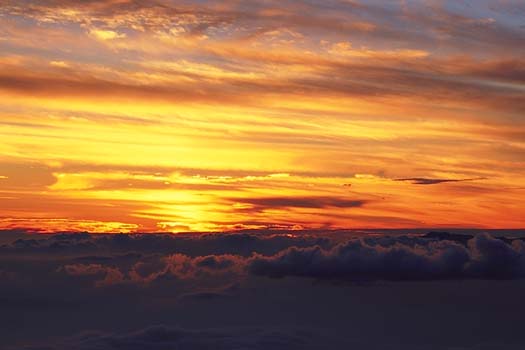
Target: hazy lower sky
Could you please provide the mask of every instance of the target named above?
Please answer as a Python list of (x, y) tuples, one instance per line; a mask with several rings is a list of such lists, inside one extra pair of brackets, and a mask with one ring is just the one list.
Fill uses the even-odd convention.
[(517, 0), (469, 1), (367, 1), (363, 0), (245, 1), (141, 1), (135, 0), (79, 1), (68, 0), (0, 1), (0, 228), (24, 227), (48, 231), (87, 230), (95, 232), (172, 231), (218, 231), (246, 228), (353, 228), (450, 227), (517, 228), (525, 226), (525, 2)]

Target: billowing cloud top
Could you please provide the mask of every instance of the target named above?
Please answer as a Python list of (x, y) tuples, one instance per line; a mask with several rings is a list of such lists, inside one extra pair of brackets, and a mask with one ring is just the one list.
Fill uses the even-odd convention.
[(376, 227), (523, 227), (525, 172), (525, 51), (524, 4), (520, 0), (446, 1), (342, 1), (150, 1), (0, 0), (0, 227), (105, 232), (166, 231), (218, 231), (238, 229)]
[[(523, 292), (525, 277), (525, 242), (524, 238), (498, 237), (493, 234), (479, 233), (475, 235), (440, 233), (409, 235), (349, 232), (328, 233), (308, 231), (290, 233), (261, 233), (161, 235), (91, 235), (87, 234), (31, 235), (19, 231), (2, 233), (13, 235), (8, 243), (0, 245), (0, 307), (3, 313), (1, 338), (7, 349), (90, 349), (255, 349), (404, 349), (518, 349), (525, 341), (519, 320), (523, 317)], [(378, 325), (388, 324), (378, 332)]]

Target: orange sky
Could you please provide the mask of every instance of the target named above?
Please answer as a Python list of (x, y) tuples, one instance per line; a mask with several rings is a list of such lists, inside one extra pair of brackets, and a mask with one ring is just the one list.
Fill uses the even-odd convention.
[(102, 2), (62, 0), (0, 1), (0, 228), (24, 227), (48, 231), (63, 230), (105, 232), (161, 231), (216, 231), (247, 228), (363, 228), (448, 227), (521, 228), (525, 226), (525, 37), (519, 1), (479, 1), (474, 8), (466, 2), (428, 1), (153, 1), (115, 0)]

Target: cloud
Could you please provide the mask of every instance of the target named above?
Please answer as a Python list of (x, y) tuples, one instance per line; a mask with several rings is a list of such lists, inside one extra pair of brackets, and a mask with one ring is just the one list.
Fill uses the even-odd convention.
[(233, 201), (251, 205), (258, 209), (285, 208), (350, 208), (361, 207), (366, 204), (366, 201), (360, 200), (353, 200), (344, 198), (311, 196), (313, 197), (274, 197), (252, 198), (248, 198), (230, 199)]
[(395, 179), (394, 181), (399, 181), (410, 182), (417, 185), (431, 185), (444, 183), (448, 183), (461, 182), (470, 181), (483, 180), (484, 178), (459, 179), (446, 179), (426, 178), (403, 178), (399, 179)]
[(241, 38), (259, 38), (276, 31), (285, 30), (302, 33), (337, 34), (341, 39), (349, 36), (370, 42), (387, 40), (396, 44), (409, 44), (430, 47), (435, 43), (461, 50), (461, 44), (480, 49), (490, 46), (519, 48), (514, 44), (522, 42), (523, 35), (517, 26), (512, 25), (512, 16), (502, 16), (494, 20), (494, 8), (506, 7), (507, 13), (521, 10), (519, 6), (507, 5), (492, 6), (477, 5), (478, 12), (456, 6), (452, 7), (436, 2), (391, 4), (387, 5), (373, 2), (333, 1), (326, 3), (302, 1), (280, 3), (272, 1), (257, 4), (247, 1), (226, 1), (217, 6), (210, 2), (183, 1), (175, 3), (166, 1), (143, 3), (135, 1), (110, 1), (105, 3), (70, 1), (41, 1), (25, 5), (6, 4), (4, 13), (31, 18), (43, 24), (66, 23), (84, 25), (95, 23), (112, 28), (128, 28), (138, 32), (167, 33), (174, 29), (177, 34), (184, 33), (188, 36), (213, 35), (218, 31), (223, 35), (230, 27)]
[[(16, 261), (19, 254), (29, 254), (42, 259), (48, 255), (63, 252), (73, 256), (66, 262), (58, 262), (57, 272), (72, 276), (87, 277), (98, 287), (134, 283), (147, 285), (152, 283), (161, 284), (164, 279), (204, 281), (217, 281), (216, 287), (226, 283), (237, 282), (248, 274), (259, 276), (278, 277), (296, 276), (324, 280), (357, 282), (362, 281), (411, 281), (485, 279), (511, 280), (525, 278), (525, 243), (519, 239), (496, 238), (486, 234), (471, 236), (434, 233), (424, 236), (393, 236), (360, 238), (335, 235), (324, 237), (319, 233), (299, 233), (291, 237), (287, 234), (247, 234), (185, 235), (181, 237), (170, 235), (111, 235), (99, 237), (71, 234), (59, 235), (44, 239), (19, 239), (0, 248), (6, 258)], [(100, 251), (112, 252), (108, 255), (99, 255)]]
[(0, 161), (0, 190), (7, 189), (11, 190), (16, 189), (44, 189), (48, 186), (54, 184), (57, 180), (53, 173), (51, 167), (35, 162), (21, 162), (19, 163)]
[[(485, 341), (476, 337), (477, 327), (493, 325), (489, 340), (520, 342), (521, 333), (513, 331), (512, 324), (518, 324), (522, 281), (525, 277), (525, 242), (513, 237), (520, 232), (509, 231), (505, 239), (475, 232), (469, 234), (436, 232), (425, 235), (404, 232), (344, 231), (330, 232), (309, 230), (277, 233), (264, 231), (251, 233), (162, 235), (156, 234), (128, 235), (105, 235), (71, 234), (11, 236), (14, 241), (0, 246), (0, 307), (6, 315), (4, 343), (20, 350), (27, 342), (36, 344), (26, 349), (161, 349), (170, 348), (193, 349), (309, 349), (345, 349), (354, 347), (372, 349), (415, 349), (443, 350), (459, 344), (468, 346)], [(433, 328), (447, 324), (448, 335), (439, 342)], [(377, 338), (377, 317), (390, 326)], [(302, 327), (314, 326), (312, 333), (301, 328), (299, 335), (291, 325)], [(482, 314), (485, 324), (471, 323)], [(24, 323), (24, 332), (15, 331)], [(53, 324), (44, 321), (53, 316)], [(328, 336), (322, 329), (333, 330)], [(161, 326), (146, 327), (152, 324), (166, 324)], [(273, 328), (281, 330), (278, 337)]]
[(64, 271), (68, 274), (74, 276), (87, 276), (103, 274), (104, 276), (103, 280), (97, 281), (96, 285), (99, 286), (109, 285), (122, 282), (124, 278), (124, 276), (118, 269), (109, 267), (103, 266), (99, 264), (76, 264), (72, 265), (65, 265), (62, 269), (58, 269)]
[(354, 48), (350, 42), (339, 42), (332, 45), (329, 50), (329, 54), (338, 55), (349, 57), (353, 57), (377, 59), (386, 59), (390, 58), (399, 59), (404, 59), (423, 58), (429, 56), (429, 52), (420, 50), (411, 50), (407, 49), (403, 50), (373, 50), (365, 48)]
[(84, 350), (114, 350), (119, 349), (123, 350), (142, 349), (154, 350), (175, 349), (185, 349), (189, 350), (206, 349), (224, 350), (259, 349), (291, 350), (296, 349), (325, 349), (327, 345), (332, 349), (343, 349), (352, 343), (337, 338), (325, 336), (322, 332), (302, 328), (293, 329), (251, 328), (239, 329), (203, 329), (195, 330), (161, 325), (157, 325), (127, 333), (87, 332), (63, 339), (55, 344), (50, 344), (43, 348), (41, 346), (24, 348), (28, 350), (46, 349), (51, 350), (73, 349)]
[(103, 41), (118, 39), (121, 39), (126, 37), (126, 35), (127, 34), (115, 32), (117, 31), (98, 29), (90, 29), (89, 34), (98, 40)]
[(181, 295), (180, 299), (182, 302), (193, 301), (211, 300), (221, 298), (230, 298), (239, 297), (241, 290), (241, 285), (238, 283), (233, 283), (230, 285), (223, 286), (215, 289), (201, 290)]
[(268, 257), (262, 256), (256, 257), (248, 263), (250, 272), (260, 276), (279, 277), (294, 276), (309, 277), (323, 280), (368, 281), (386, 280), (393, 281), (411, 281), (465, 279), (516, 279), (525, 277), (525, 244), (521, 241), (514, 241), (511, 245), (485, 234), (480, 234), (469, 240), (467, 246), (451, 241), (403, 242), (403, 239), (392, 238), (390, 242), (359, 239), (350, 240), (327, 250), (318, 247), (298, 248), (292, 247), (273, 256)]
[[(301, 233), (293, 230), (294, 236), (284, 232), (268, 231), (256, 231), (252, 233), (242, 233), (183, 234), (179, 235), (169, 234), (126, 234), (92, 235), (85, 233), (68, 233), (49, 235), (38, 235), (36, 240), (33, 235), (15, 240), (9, 244), (0, 246), (0, 251), (7, 256), (15, 256), (19, 254), (26, 254), (44, 257), (49, 254), (66, 253), (70, 256), (112, 256), (130, 253), (145, 254), (159, 254), (166, 256), (181, 254), (191, 257), (206, 257), (210, 255), (234, 255), (248, 257), (255, 251), (267, 255), (272, 255), (291, 246), (303, 247), (314, 246), (328, 247), (333, 243), (331, 238), (320, 235), (312, 235), (296, 236)], [(202, 265), (211, 264), (209, 260), (205, 259), (201, 263)], [(16, 238), (21, 234), (18, 229)], [(105, 251), (108, 255), (100, 254)]]
[[(64, 350), (68, 349), (89, 350), (133, 350), (137, 349), (160, 350), (168, 349), (201, 350), (207, 349), (222, 350), (293, 350), (350, 349), (348, 348), (379, 350), (385, 349), (396, 350), (419, 350), (421, 345), (391, 343), (387, 345), (361, 339), (357, 340), (346, 339), (339, 334), (335, 335), (317, 329), (296, 327), (279, 328), (271, 327), (260, 327), (195, 329), (164, 325), (155, 325), (133, 331), (127, 332), (115, 332), (87, 331), (67, 337), (61, 338), (35, 346), (29, 346), (18, 349), (29, 350)], [(452, 347), (445, 345), (427, 344), (422, 345), (428, 350), (446, 350), (450, 349), (473, 350), (521, 350), (520, 344), (508, 344), (500, 342), (481, 343), (471, 346)]]

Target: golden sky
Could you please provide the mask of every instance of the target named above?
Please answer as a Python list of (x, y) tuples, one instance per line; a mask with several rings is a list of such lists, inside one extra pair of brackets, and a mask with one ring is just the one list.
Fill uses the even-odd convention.
[(96, 232), (172, 231), (218, 231), (248, 228), (395, 228), (446, 227), (521, 228), (525, 227), (525, 8), (522, 1), (357, 1), (345, 0), (259, 1), (149, 1), (127, 0), (95, 1), (66, 0), (0, 1), (0, 228), (30, 228), (44, 231), (85, 230)]

